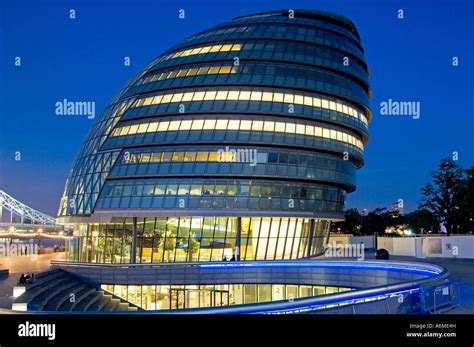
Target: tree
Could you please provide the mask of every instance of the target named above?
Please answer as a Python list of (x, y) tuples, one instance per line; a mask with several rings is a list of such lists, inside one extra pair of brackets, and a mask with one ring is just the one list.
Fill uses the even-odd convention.
[(412, 230), (417, 234), (421, 233), (425, 233), (429, 231), (433, 232), (439, 230), (439, 221), (433, 213), (426, 209), (418, 209), (404, 216), (403, 217), (403, 223), (407, 225)]
[(345, 211), (345, 220), (342, 222), (333, 223), (334, 227), (333, 231), (341, 231), (344, 233), (349, 233), (358, 235), (361, 231), (360, 230), (362, 221), (362, 217), (357, 209), (353, 208), (354, 209), (349, 209)]
[(460, 231), (464, 233), (468, 233), (473, 231), (474, 227), (474, 166), (464, 171), (466, 176), (461, 185), (460, 190), (461, 201), (459, 203), (459, 216), (458, 223)]
[(420, 208), (426, 208), (441, 222), (445, 224), (448, 235), (454, 232), (458, 231), (457, 224), (459, 220), (460, 210), (462, 203), (461, 193), (463, 184), (464, 172), (463, 168), (458, 165), (451, 159), (443, 159), (440, 164), (438, 170), (431, 172), (432, 179), (433, 183), (430, 183), (421, 189), (423, 195), (423, 199)]
[(394, 213), (390, 212), (385, 208), (376, 208), (363, 218), (362, 223), (362, 231), (364, 234), (385, 233), (385, 229), (389, 226), (396, 224), (394, 217)]

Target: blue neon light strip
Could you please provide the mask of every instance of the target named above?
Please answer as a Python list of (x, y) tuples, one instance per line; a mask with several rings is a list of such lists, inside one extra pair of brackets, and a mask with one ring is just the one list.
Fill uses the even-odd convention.
[(247, 268), (276, 268), (280, 267), (299, 268), (305, 267), (314, 268), (342, 268), (351, 269), (374, 270), (400, 271), (404, 272), (420, 274), (424, 274), (428, 276), (439, 275), (442, 271), (434, 267), (431, 267), (407, 264), (407, 265), (375, 263), (364, 263), (355, 261), (353, 262), (336, 262), (338, 261), (325, 262), (316, 260), (316, 261), (283, 262), (261, 263), (256, 262), (248, 263), (224, 263), (202, 264), (197, 265), (202, 268), (240, 268), (238, 267)]

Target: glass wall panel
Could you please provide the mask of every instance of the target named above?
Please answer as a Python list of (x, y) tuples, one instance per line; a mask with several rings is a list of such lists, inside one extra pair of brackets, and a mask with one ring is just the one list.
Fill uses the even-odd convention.
[(301, 298), (328, 294), (353, 290), (350, 288), (284, 284), (215, 284), (193, 285), (116, 285), (102, 284), (100, 288), (128, 301), (146, 310), (159, 310), (182, 309), (216, 307), (223, 306), (275, 301)]
[[(134, 243), (136, 248), (136, 261), (140, 263), (162, 262), (231, 261), (239, 260), (263, 260), (296, 259), (308, 257), (310, 219), (242, 217), (240, 239), (239, 238), (237, 217), (149, 217), (136, 219), (136, 236), (135, 244), (132, 238), (133, 218), (123, 218), (120, 222), (105, 224), (89, 224), (77, 243), (80, 251), (80, 260), (86, 262), (129, 263), (131, 259), (131, 251)], [(323, 252), (324, 245), (329, 227), (329, 222), (316, 220), (310, 255), (317, 255)]]

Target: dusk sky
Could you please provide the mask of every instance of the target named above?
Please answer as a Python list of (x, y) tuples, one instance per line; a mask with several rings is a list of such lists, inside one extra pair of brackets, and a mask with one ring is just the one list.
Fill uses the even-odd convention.
[[(237, 16), (272, 9), (303, 8), (327, 10), (346, 16), (356, 24), (360, 33), (371, 73), (370, 80), (372, 91), (371, 103), (373, 118), (369, 126), (370, 141), (365, 150), (365, 165), (357, 174), (357, 191), (347, 196), (347, 207), (370, 208), (389, 206), (400, 198), (404, 200), (407, 211), (416, 209), (421, 200), (420, 188), (430, 181), (430, 171), (436, 168), (442, 158), (451, 157), (454, 150), (459, 153), (459, 163), (465, 167), (474, 165), (474, 108), (473, 104), (474, 86), (474, 24), (472, 17), (474, 6), (472, 1), (261, 1), (102, 1), (97, 4), (87, 1), (45, 1), (43, 5), (33, 1), (3, 0), (0, 8), (0, 188), (30, 206), (55, 216), (69, 170), (88, 131), (110, 100), (129, 80), (156, 56), (191, 35)], [(91, 120), (84, 116), (59, 116), (55, 114), (55, 103), (64, 99), (75, 101), (94, 101), (96, 105), (96, 119)], [(421, 117), (415, 120), (410, 116), (384, 116), (380, 114), (380, 102), (389, 100), (421, 102)], [(178, 19), (178, 12), (182, 7), (187, 17), (183, 20)], [(76, 9), (76, 20), (69, 19), (69, 9)], [(397, 19), (397, 9), (404, 9), (404, 19)], [(131, 66), (124, 66), (124, 57), (131, 57)], [(21, 66), (15, 66), (15, 57), (21, 57)], [(453, 57), (458, 57), (460, 66), (453, 66)], [(21, 154), (21, 160), (14, 160), (17, 152)]]

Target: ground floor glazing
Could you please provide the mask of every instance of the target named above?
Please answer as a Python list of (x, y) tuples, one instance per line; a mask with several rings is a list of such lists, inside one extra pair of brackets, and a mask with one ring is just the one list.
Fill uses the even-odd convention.
[(123, 285), (103, 284), (101, 288), (134, 304), (146, 310), (161, 310), (214, 307), (265, 302), (294, 299), (313, 296), (323, 295), (351, 290), (350, 288), (323, 286), (300, 285), (284, 284), (221, 284), (199, 285)]

